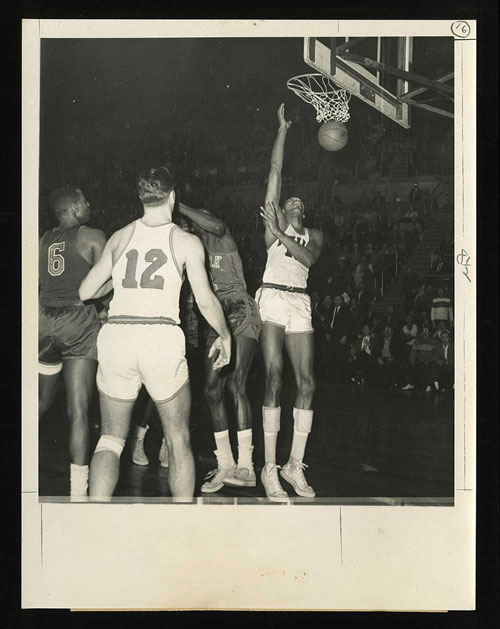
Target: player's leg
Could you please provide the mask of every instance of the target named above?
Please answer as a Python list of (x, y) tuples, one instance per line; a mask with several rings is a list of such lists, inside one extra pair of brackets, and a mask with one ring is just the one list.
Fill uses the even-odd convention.
[(89, 486), (89, 497), (95, 501), (110, 501), (118, 481), (120, 468), (120, 459), (129, 430), (132, 412), (135, 400), (126, 400), (114, 399), (100, 392), (101, 426), (101, 436), (93, 455), (90, 467)]
[(246, 389), (246, 385), (248, 376), (255, 352), (257, 341), (253, 338), (242, 336), (236, 336), (234, 344), (235, 358), (233, 371), (227, 376), (227, 385), (235, 405), (237, 427), (238, 431), (246, 430), (252, 427), (252, 417), (251, 408)]
[(276, 464), (276, 447), (277, 437), (280, 427), (280, 415), (281, 411), (280, 400), (282, 381), (283, 355), (282, 355), (285, 332), (284, 328), (270, 323), (263, 323), (261, 335), (261, 343), (265, 372), (265, 387), (263, 411), (263, 420), (265, 447), (265, 463)]
[(232, 478), (226, 478), (225, 484), (240, 486), (255, 486), (256, 482), (255, 473), (253, 468), (252, 455), (253, 448), (252, 441), (252, 413), (246, 387), (247, 379), (255, 352), (257, 340), (248, 336), (239, 335), (235, 337), (234, 347), (235, 355), (233, 371), (228, 375), (227, 382), (228, 389), (233, 399), (236, 414), (238, 446), (238, 461), (237, 468)]
[(156, 405), (162, 424), (167, 443), (169, 454), (169, 485), (173, 497), (180, 499), (192, 498), (194, 492), (195, 474), (194, 460), (191, 447), (189, 429), (189, 420), (191, 404), (191, 396), (189, 383), (186, 383), (174, 397), (164, 402), (157, 402)]
[[(214, 432), (224, 431), (228, 429), (228, 419), (227, 412), (223, 397), (226, 380), (226, 374), (222, 375), (221, 370), (217, 370), (213, 367), (216, 357), (208, 357), (211, 345), (207, 343), (205, 350), (204, 363), (205, 379), (204, 392), (204, 396), (208, 406), (212, 421)], [(227, 367), (224, 371), (226, 373)]]
[(71, 464), (70, 477), (71, 495), (86, 495), (87, 491), (89, 468), (89, 453), (90, 435), (89, 406), (94, 389), (97, 363), (94, 359), (78, 358), (64, 360), (63, 373), (66, 389), (66, 401), (69, 424), (69, 448)]
[(52, 405), (57, 390), (57, 386), (60, 372), (48, 375), (40, 372), (38, 381), (39, 385), (39, 397), (38, 401), (39, 419), (41, 419)]
[(100, 396), (101, 424), (101, 435), (93, 455), (90, 466), (89, 494), (92, 501), (110, 501), (119, 478), (121, 456), (129, 430), (133, 407), (141, 387), (141, 381), (137, 366), (139, 349), (143, 347), (142, 326), (111, 325), (107, 324), (101, 329), (97, 341), (99, 360), (97, 376), (97, 385)]
[(143, 402), (139, 398), (139, 403), (141, 406), (133, 437), (132, 450), (132, 460), (135, 465), (146, 466), (150, 463), (144, 449), (144, 440), (149, 427), (149, 421), (154, 410), (154, 401), (143, 391), (145, 395)]
[[(153, 415), (156, 411), (156, 406), (153, 400), (147, 395), (139, 420), (138, 419), (134, 437), (132, 458), (134, 463), (140, 465), (149, 465), (149, 460), (144, 450), (144, 442), (145, 436), (153, 420)], [(158, 457), (161, 467), (169, 468), (169, 454), (166, 439), (163, 435)]]
[(61, 358), (61, 354), (54, 341), (54, 319), (48, 316), (43, 308), (40, 308), (39, 315), (39, 330), (38, 351), (39, 363), (38, 367), (39, 375), (38, 404), (39, 414), (39, 420), (43, 417), (54, 401), (60, 374), (62, 370), (63, 366)]
[(303, 472), (304, 465), (303, 460), (308, 437), (312, 427), (313, 416), (312, 403), (315, 390), (315, 380), (313, 367), (314, 357), (314, 335), (310, 333), (292, 333), (285, 336), (285, 344), (293, 369), (297, 386), (297, 394), (293, 411), (294, 425), (293, 438), (289, 461), (281, 472), (281, 476), (291, 484), (299, 495), (306, 497), (315, 497), (315, 491), (308, 485)]
[(297, 390), (297, 394), (295, 404), (295, 409), (307, 410), (311, 410), (316, 385), (313, 366), (314, 356), (314, 334), (310, 333), (292, 333), (285, 335), (285, 346), (290, 359), (296, 380)]
[(217, 469), (209, 472), (200, 490), (204, 493), (213, 493), (223, 488), (225, 476), (231, 476), (236, 467), (232, 452), (229, 435), (227, 410), (224, 401), (224, 392), (227, 376), (219, 370), (213, 368), (216, 356), (210, 357), (208, 355), (211, 346), (209, 337), (205, 351), (205, 379), (204, 394), (211, 416), (216, 447), (215, 454), (217, 458)]
[(282, 383), (282, 378), (283, 358), (282, 353), (285, 334), (285, 328), (271, 323), (264, 322), (262, 326), (261, 339), (261, 343), (265, 372), (265, 383), (264, 406), (271, 408), (278, 408), (280, 404), (280, 398)]
[(265, 387), (264, 402), (262, 410), (263, 420), (265, 455), (265, 464), (260, 477), (269, 499), (274, 501), (287, 500), (288, 496), (281, 486), (277, 475), (276, 458), (276, 450), (277, 438), (280, 427), (280, 416), (281, 412), (280, 399), (282, 380), (283, 357), (282, 353), (285, 334), (285, 328), (268, 322), (263, 322), (260, 340), (263, 356), (265, 372)]

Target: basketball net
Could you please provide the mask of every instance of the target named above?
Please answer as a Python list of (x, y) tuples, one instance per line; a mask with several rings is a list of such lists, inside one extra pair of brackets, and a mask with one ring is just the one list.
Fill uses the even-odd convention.
[(287, 87), (303, 100), (308, 103), (314, 106), (317, 113), (316, 118), (317, 122), (326, 122), (330, 120), (335, 120), (342, 123), (347, 122), (350, 118), (348, 103), (352, 95), (344, 89), (338, 89), (330, 78), (318, 73), (319, 74), (306, 74), (293, 77), (288, 80)]

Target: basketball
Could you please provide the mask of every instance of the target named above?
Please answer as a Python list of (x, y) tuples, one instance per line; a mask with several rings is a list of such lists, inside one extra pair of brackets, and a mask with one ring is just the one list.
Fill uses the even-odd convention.
[(320, 128), (318, 134), (318, 140), (320, 145), (327, 151), (337, 151), (342, 149), (347, 143), (349, 135), (347, 128), (343, 123), (333, 120), (331, 120), (323, 124)]

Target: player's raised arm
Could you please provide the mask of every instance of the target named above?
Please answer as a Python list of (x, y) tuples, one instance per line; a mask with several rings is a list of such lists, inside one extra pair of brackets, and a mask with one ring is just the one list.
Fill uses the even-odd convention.
[(266, 233), (268, 230), (272, 237), (280, 241), (294, 258), (309, 268), (317, 261), (323, 249), (324, 239), (323, 233), (317, 229), (311, 229), (309, 243), (305, 246), (299, 243), (293, 238), (284, 233), (284, 230), (279, 226), (278, 217), (280, 213), (276, 208), (275, 203), (267, 201), (265, 207), (261, 207), (261, 215), (266, 225)]
[[(278, 219), (280, 226), (283, 230), (287, 228), (287, 222), (283, 215), (279, 209), (279, 202), (281, 193), (282, 175), (282, 170), (284, 155), (284, 148), (287, 133), (292, 123), (285, 119), (284, 110), (284, 104), (282, 103), (278, 110), (279, 129), (273, 147), (271, 158), (271, 165), (269, 174), (265, 202), (273, 202), (278, 210)], [(269, 234), (266, 223), (266, 233), (269, 238)]]
[(226, 232), (226, 227), (223, 221), (212, 214), (209, 211), (201, 209), (195, 209), (188, 206), (181, 202), (179, 202), (179, 212), (186, 217), (198, 225), (198, 226), (217, 237), (222, 238)]
[(212, 328), (216, 331), (219, 337), (212, 346), (209, 354), (210, 358), (217, 350), (219, 354), (213, 368), (218, 369), (230, 363), (231, 354), (231, 336), (226, 324), (222, 308), (219, 301), (211, 289), (205, 266), (205, 254), (203, 246), (197, 237), (187, 234), (182, 234), (185, 241), (185, 260), (186, 270), (199, 310)]

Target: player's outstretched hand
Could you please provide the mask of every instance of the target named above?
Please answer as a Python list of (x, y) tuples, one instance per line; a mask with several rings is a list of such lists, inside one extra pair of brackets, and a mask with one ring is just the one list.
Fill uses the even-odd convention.
[(284, 103), (281, 103), (278, 110), (278, 116), (280, 128), (282, 128), (289, 129), (292, 123), (291, 121), (287, 121), (285, 118), (285, 107)]
[(214, 342), (211, 347), (208, 355), (209, 359), (217, 354), (213, 367), (215, 369), (220, 369), (230, 363), (231, 355), (231, 336), (224, 340), (222, 337), (218, 337)]
[(276, 207), (273, 201), (267, 201), (264, 208), (261, 205), (261, 210), (260, 214), (264, 220), (268, 229), (274, 235), (272, 236), (278, 237), (280, 230)]

